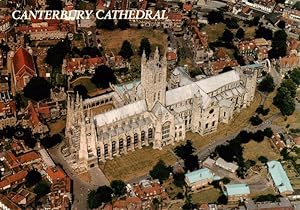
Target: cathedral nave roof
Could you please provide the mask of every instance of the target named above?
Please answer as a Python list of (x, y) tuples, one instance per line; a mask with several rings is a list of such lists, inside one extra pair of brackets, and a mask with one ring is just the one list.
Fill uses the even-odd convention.
[(127, 118), (131, 116), (137, 115), (147, 111), (147, 107), (146, 102), (145, 100), (141, 100), (124, 106), (107, 112), (97, 115), (94, 118), (98, 127), (100, 127), (106, 124), (108, 124)]

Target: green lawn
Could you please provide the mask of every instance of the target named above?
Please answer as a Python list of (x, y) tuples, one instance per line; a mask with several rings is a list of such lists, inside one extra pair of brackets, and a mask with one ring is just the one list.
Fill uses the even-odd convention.
[(93, 84), (89, 78), (82, 78), (78, 79), (73, 82), (71, 82), (71, 87), (74, 87), (78, 85), (82, 85), (86, 87), (85, 88), (89, 91), (87, 92), (91, 92), (93, 91), (97, 88), (95, 84)]
[(219, 198), (220, 194), (221, 194), (219, 190), (215, 188), (212, 188), (210, 189), (196, 193), (192, 194), (192, 201), (195, 203), (216, 203), (218, 198)]

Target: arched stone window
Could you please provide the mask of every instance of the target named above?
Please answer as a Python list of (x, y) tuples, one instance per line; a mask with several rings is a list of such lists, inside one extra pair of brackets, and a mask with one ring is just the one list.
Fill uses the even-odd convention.
[(124, 147), (124, 144), (123, 139), (120, 139), (119, 142), (119, 150), (122, 151)]
[(136, 132), (134, 135), (134, 147), (137, 147), (138, 145), (138, 134)]
[(170, 127), (171, 123), (169, 121), (165, 123), (162, 125), (162, 138), (163, 140), (169, 138), (170, 136)]
[(131, 142), (131, 138), (132, 137), (128, 136), (126, 138), (127, 145), (126, 143), (127, 149), (130, 148)]
[(150, 141), (153, 137), (153, 130), (154, 129), (150, 128), (148, 130), (148, 139), (150, 139)]
[(108, 144), (105, 144), (104, 147), (104, 155), (106, 159), (108, 155)]
[(145, 131), (142, 131), (141, 134), (141, 140), (142, 144), (145, 143)]
[(116, 142), (114, 140), (112, 143), (112, 153), (115, 154), (116, 152)]

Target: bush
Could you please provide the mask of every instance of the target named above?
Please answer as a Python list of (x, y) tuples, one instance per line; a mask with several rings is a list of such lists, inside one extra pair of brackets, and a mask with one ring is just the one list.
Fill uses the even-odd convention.
[(263, 122), (257, 114), (256, 116), (252, 116), (250, 119), (251, 125), (255, 126), (259, 125)]
[(262, 156), (258, 157), (258, 160), (262, 163), (264, 164), (268, 162), (268, 160), (265, 156)]

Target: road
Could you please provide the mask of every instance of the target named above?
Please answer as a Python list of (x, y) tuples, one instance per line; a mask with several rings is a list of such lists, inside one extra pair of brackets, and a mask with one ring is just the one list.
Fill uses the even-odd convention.
[(81, 178), (77, 176), (68, 164), (64, 159), (64, 158), (60, 151), (61, 145), (59, 145), (49, 150), (49, 153), (55, 163), (57, 163), (61, 164), (63, 168), (70, 178), (72, 179), (73, 183), (73, 195), (74, 195), (73, 199), (72, 210), (81, 210), (88, 209), (87, 206), (87, 198), (89, 191), (97, 189), (99, 186), (104, 185), (109, 185), (108, 181), (102, 172), (98, 167), (94, 167), (94, 168), (90, 170), (91, 179), (91, 183), (87, 183), (87, 182), (81, 180)]

